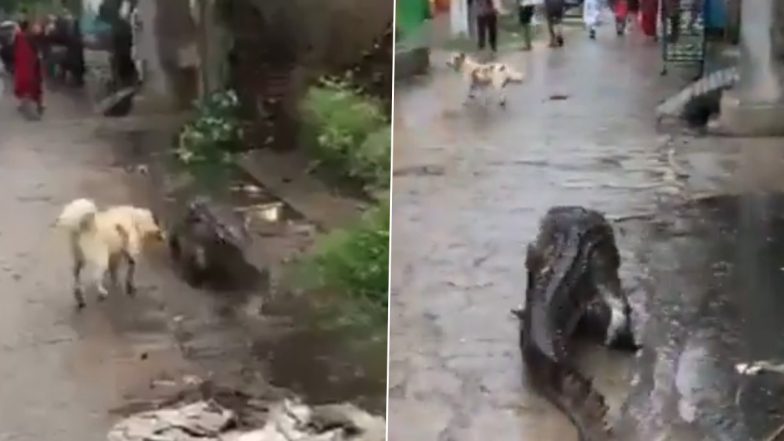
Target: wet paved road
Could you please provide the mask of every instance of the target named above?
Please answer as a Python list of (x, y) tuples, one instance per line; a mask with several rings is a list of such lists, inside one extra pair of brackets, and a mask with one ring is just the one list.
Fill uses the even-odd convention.
[[(581, 204), (622, 216), (655, 211), (658, 199), (680, 192), (679, 180), (668, 163), (664, 139), (654, 131), (655, 104), (675, 91), (678, 79), (659, 77), (659, 48), (645, 44), (638, 38), (616, 39), (607, 28), (597, 42), (589, 42), (581, 32), (571, 36), (561, 52), (538, 47), (530, 54), (512, 54), (503, 58), (529, 72), (529, 82), (509, 90), (508, 109), (461, 105), (465, 88), (457, 76), (444, 70), (445, 53), (433, 53), (434, 73), (428, 78), (397, 88), (393, 222), (389, 441), (418, 439), (446, 441), (503, 440), (571, 440), (575, 436), (569, 422), (543, 400), (523, 387), (515, 322), (507, 312), (522, 301), (524, 286), (524, 246), (534, 237), (538, 220), (552, 204)], [(601, 350), (592, 352), (584, 363), (617, 411), (633, 380), (630, 359)], [(623, 261), (621, 277), (637, 308), (645, 301), (642, 284), (647, 277), (638, 252), (647, 238), (617, 228)], [(550, 100), (551, 95), (567, 95), (566, 100)]]
[(684, 137), (671, 142), (679, 168), (688, 175), (679, 198), (664, 202), (654, 221), (641, 227), (640, 234), (650, 239), (639, 247), (640, 262), (650, 269), (646, 305), (649, 319), (646, 324), (646, 336), (651, 347), (645, 351), (638, 368), (639, 381), (632, 391), (628, 406), (629, 426), (639, 439), (705, 440), (738, 441), (765, 439), (784, 422), (784, 377), (776, 374), (744, 379), (734, 371), (735, 364), (752, 360), (784, 361), (781, 289), (784, 284), (782, 265), (784, 242), (782, 223), (784, 181), (780, 178), (784, 157), (782, 139), (695, 139)]

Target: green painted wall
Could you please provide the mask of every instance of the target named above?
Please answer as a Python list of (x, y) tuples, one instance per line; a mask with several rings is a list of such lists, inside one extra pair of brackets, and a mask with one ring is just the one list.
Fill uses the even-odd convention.
[(404, 39), (420, 31), (424, 23), (429, 17), (429, 5), (428, 0), (397, 0), (396, 15), (396, 21), (398, 32), (398, 38)]

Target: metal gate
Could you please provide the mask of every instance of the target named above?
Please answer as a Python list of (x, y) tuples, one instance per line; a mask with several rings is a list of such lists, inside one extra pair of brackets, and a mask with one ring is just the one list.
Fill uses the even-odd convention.
[(705, 0), (662, 0), (660, 13), (661, 21), (661, 41), (663, 64), (661, 74), (666, 75), (670, 65), (689, 65), (698, 67), (698, 77), (703, 76), (706, 51), (706, 39), (705, 18), (706, 8), (709, 2)]

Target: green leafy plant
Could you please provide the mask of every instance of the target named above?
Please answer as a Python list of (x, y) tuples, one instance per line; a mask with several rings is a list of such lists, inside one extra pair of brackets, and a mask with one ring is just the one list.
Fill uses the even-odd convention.
[(311, 87), (304, 100), (303, 105), (306, 122), (315, 138), (314, 153), (318, 161), (331, 170), (339, 170), (342, 175), (370, 187), (388, 187), (391, 150), (389, 122), (379, 101), (362, 93), (345, 81), (337, 80), (322, 80), (318, 85)]
[(197, 115), (196, 119), (186, 125), (179, 134), (178, 146), (175, 151), (176, 156), (182, 163), (196, 165), (230, 163), (233, 158), (232, 153), (237, 151), (241, 144), (242, 132), (238, 116), (238, 99), (236, 93), (232, 90), (212, 94), (196, 105)]
[(196, 104), (196, 117), (182, 128), (175, 143), (173, 167), (180, 168), (195, 178), (195, 183), (205, 191), (213, 192), (221, 190), (233, 172), (234, 164), (234, 154), (242, 145), (242, 132), (239, 116), (239, 104), (237, 96), (234, 91), (229, 90), (212, 94)]
[(388, 300), (389, 226), (389, 203), (386, 201), (368, 211), (357, 225), (352, 228), (330, 232), (317, 243), (315, 252), (302, 263), (300, 275), (305, 275), (300, 280), (306, 280), (310, 288), (330, 293), (329, 310), (337, 309), (341, 313), (332, 316), (339, 325), (382, 326), (386, 324)]

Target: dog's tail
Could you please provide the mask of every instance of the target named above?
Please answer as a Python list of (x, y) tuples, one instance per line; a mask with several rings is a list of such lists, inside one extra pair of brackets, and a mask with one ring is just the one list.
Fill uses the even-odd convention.
[(92, 200), (86, 199), (76, 199), (65, 206), (56, 221), (55, 226), (66, 229), (71, 232), (76, 232), (86, 228), (94, 219), (97, 212), (97, 206)]
[(506, 68), (508, 69), (507, 73), (509, 82), (516, 83), (520, 83), (524, 82), (525, 78), (525, 74), (524, 73), (511, 68)]

